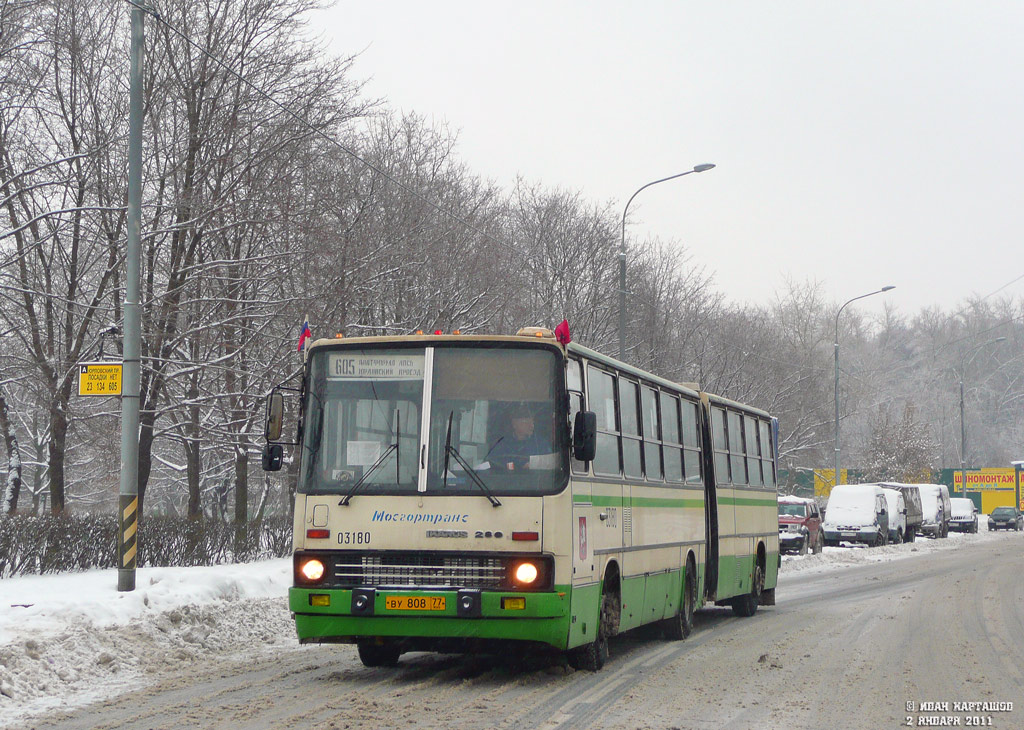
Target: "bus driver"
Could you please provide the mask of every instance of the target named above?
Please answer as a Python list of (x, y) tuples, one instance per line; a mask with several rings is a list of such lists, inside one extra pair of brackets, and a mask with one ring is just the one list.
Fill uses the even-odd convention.
[(552, 452), (550, 446), (535, 433), (534, 415), (527, 404), (521, 403), (513, 407), (509, 415), (510, 430), (496, 442), (489, 457), (490, 463), (497, 468), (511, 472), (530, 469), (531, 457)]

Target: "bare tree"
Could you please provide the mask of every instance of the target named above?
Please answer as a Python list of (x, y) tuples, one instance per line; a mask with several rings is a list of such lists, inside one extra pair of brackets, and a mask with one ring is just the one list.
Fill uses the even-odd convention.
[(927, 425), (916, 421), (914, 406), (906, 404), (898, 421), (892, 418), (888, 408), (880, 408), (873, 424), (873, 431), (864, 469), (865, 481), (930, 482), (933, 466), (934, 444)]
[[(185, 386), (197, 385), (192, 367), (185, 364), (191, 337), (202, 336), (234, 350), (221, 352), (217, 360), (222, 383), (233, 396), (247, 392), (250, 384), (238, 381), (238, 353), (252, 333), (240, 334), (248, 325), (242, 311), (258, 301), (265, 312), (276, 309), (274, 300), (265, 296), (275, 275), (266, 264), (275, 258), (274, 245), (280, 207), (268, 205), (276, 176), (286, 171), (295, 151), (322, 134), (335, 134), (341, 125), (364, 111), (355, 100), (357, 88), (345, 80), (350, 60), (318, 61), (318, 49), (302, 36), (304, 15), (316, 5), (309, 0), (265, 0), (192, 3), (181, 0), (164, 7), (151, 57), (147, 94), (153, 155), (147, 175), (145, 203), (151, 213), (144, 241), (143, 374), (140, 425), (139, 490), (141, 501), (153, 469), (158, 417), (179, 405), (177, 379)], [(237, 514), (246, 513), (245, 464), (248, 457), (247, 419), (239, 416), (250, 407), (242, 400), (234, 407)], [(217, 294), (231, 297), (227, 312), (190, 303)], [(207, 283), (225, 272), (246, 286), (217, 291)], [(237, 256), (264, 269), (254, 277)], [(197, 313), (199, 321), (187, 321), (187, 312)], [(221, 313), (223, 319), (203, 320)]]
[(118, 65), (106, 53), (93, 51), (113, 47), (121, 25), (109, 2), (88, 6), (68, 0), (37, 5), (20, 17), (32, 42), (24, 44), (4, 85), (5, 102), (0, 110), (0, 191), (11, 229), (1, 236), (0, 290), (5, 303), (0, 312), (29, 355), (48, 401), (47, 480), (53, 513), (65, 509), (65, 458), (71, 421), (71, 396), (77, 374), (77, 364), (95, 344), (97, 322), (106, 315), (103, 307), (118, 263), (114, 242), (121, 224), (117, 185), (111, 181), (111, 154), (118, 132)]
[(0, 517), (14, 514), (16, 510), (22, 482), (22, 466), (20, 450), (18, 444), (16, 434), (8, 416), (8, 406), (2, 387), (0, 387), (0, 432), (3, 436), (6, 448), (7, 458), (7, 474), (4, 485), (3, 498), (0, 508)]

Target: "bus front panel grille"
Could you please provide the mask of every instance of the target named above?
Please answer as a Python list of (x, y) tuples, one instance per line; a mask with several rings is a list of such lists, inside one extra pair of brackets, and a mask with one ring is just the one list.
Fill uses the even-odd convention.
[(335, 583), (341, 587), (443, 588), (448, 589), (466, 588), (495, 589), (502, 587), (506, 583), (507, 562), (504, 558), (489, 556), (454, 556), (435, 553), (407, 554), (343, 555), (336, 558), (334, 569)]

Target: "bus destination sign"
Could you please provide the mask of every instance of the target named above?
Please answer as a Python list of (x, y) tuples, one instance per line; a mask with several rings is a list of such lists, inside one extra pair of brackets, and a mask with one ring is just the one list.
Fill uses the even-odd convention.
[(373, 355), (352, 355), (341, 353), (329, 353), (328, 370), (330, 379), (416, 380), (423, 380), (424, 355), (393, 355), (389, 354)]
[(119, 362), (107, 362), (80, 363), (79, 368), (79, 382), (78, 395), (83, 396), (103, 396), (122, 395), (122, 378), (123, 364)]

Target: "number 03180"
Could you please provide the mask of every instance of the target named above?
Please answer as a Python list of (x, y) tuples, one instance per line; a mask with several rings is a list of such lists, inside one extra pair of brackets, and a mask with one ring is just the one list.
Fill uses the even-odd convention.
[(370, 532), (346, 532), (339, 532), (337, 536), (338, 544), (343, 545), (366, 545), (370, 543)]

